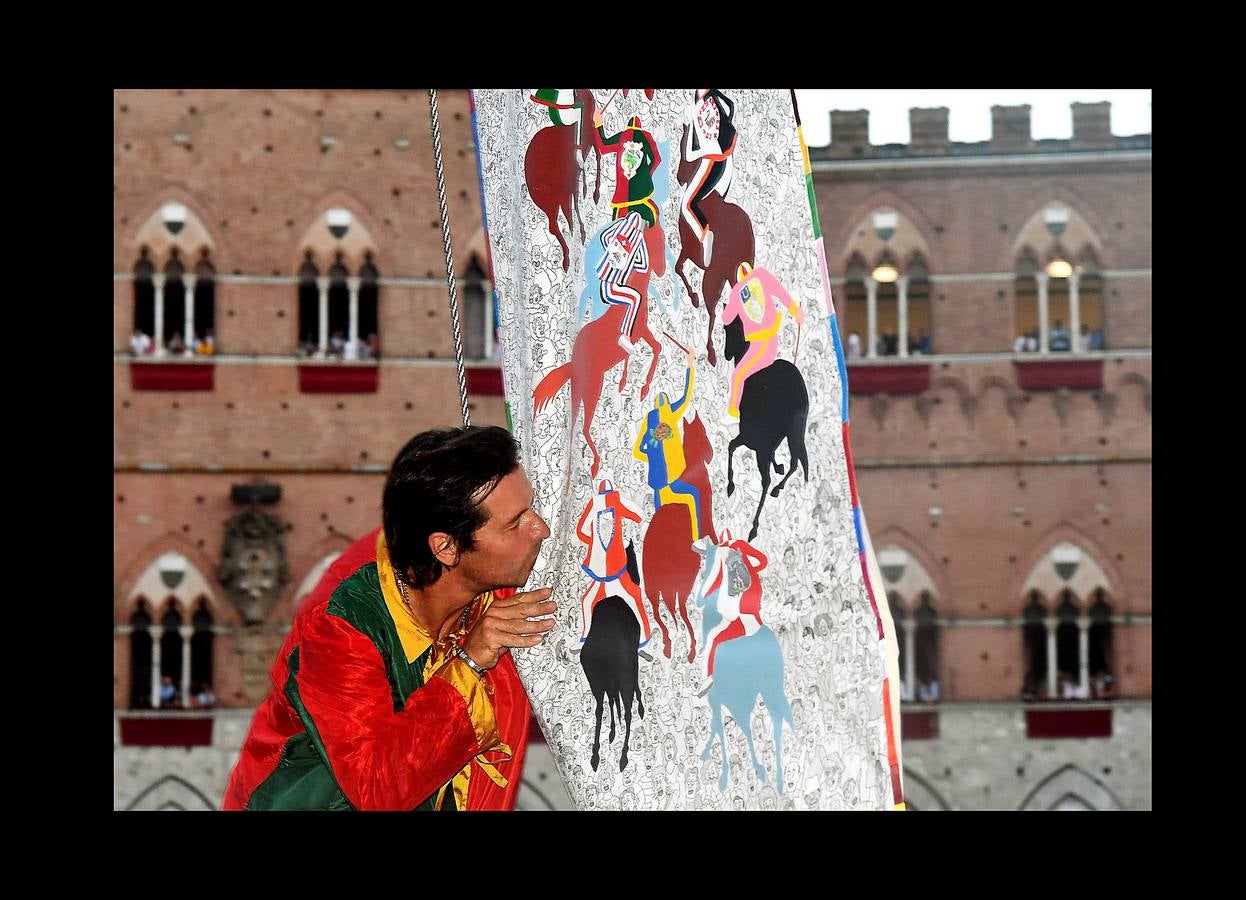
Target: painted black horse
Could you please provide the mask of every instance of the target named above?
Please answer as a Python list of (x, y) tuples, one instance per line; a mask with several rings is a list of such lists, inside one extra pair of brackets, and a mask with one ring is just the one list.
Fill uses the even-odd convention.
[[(607, 744), (611, 744), (615, 738), (616, 716), (622, 715), (625, 726), (625, 735), (619, 766), (620, 772), (627, 767), (633, 699), (637, 702), (640, 716), (644, 718), (644, 708), (639, 686), (639, 660), (637, 649), (640, 638), (640, 623), (626, 601), (620, 597), (612, 595), (600, 600), (593, 611), (590, 630), (580, 654), (580, 661), (596, 703), (596, 726), (591, 763), (595, 772), (600, 762), (600, 735), (605, 703), (610, 706), (610, 729)], [(627, 549), (629, 570), (639, 579), (633, 548), (630, 544)]]
[[(760, 514), (768, 492), (776, 498), (796, 469), (797, 461), (801, 464), (806, 482), (809, 478), (805, 434), (808, 411), (808, 394), (804, 380), (797, 368), (788, 360), (776, 359), (773, 363), (749, 376), (743, 388), (740, 403), (740, 431), (728, 446), (728, 496), (734, 492), (733, 459), (735, 450), (743, 444), (754, 451), (762, 481), (762, 493), (748, 538), (751, 542), (758, 534)], [(742, 324), (738, 318), (725, 327), (724, 355), (737, 365), (747, 350)], [(789, 444), (790, 468), (784, 475), (784, 466), (774, 461), (775, 450), (785, 438)], [(785, 477), (770, 491), (772, 468)]]

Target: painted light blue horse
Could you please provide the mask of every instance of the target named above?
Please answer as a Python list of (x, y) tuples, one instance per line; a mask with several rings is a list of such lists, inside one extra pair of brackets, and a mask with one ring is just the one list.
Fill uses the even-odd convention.
[[(758, 695), (763, 699), (766, 714), (770, 717), (774, 736), (776, 786), (780, 794), (784, 791), (782, 756), (782, 725), (784, 721), (794, 728), (791, 707), (784, 691), (784, 665), (782, 653), (774, 633), (763, 624), (754, 634), (722, 642), (717, 648), (713, 678), (708, 697), (712, 716), (709, 736), (700, 758), (708, 759), (717, 735), (722, 759), (722, 771), (719, 783), (720, 789), (726, 789), (729, 775), (728, 753), (722, 711), (726, 710), (744, 733), (758, 778), (764, 783), (768, 780), (765, 768), (758, 760), (751, 728), (752, 714)], [(715, 577), (726, 563), (730, 548), (713, 543), (709, 536), (702, 536), (692, 547), (703, 558), (703, 571), (694, 596), (702, 615), (703, 645), (712, 630), (722, 619), (718, 604), (720, 591), (725, 590), (729, 579)], [(721, 586), (707, 597), (704, 590), (716, 580)]]

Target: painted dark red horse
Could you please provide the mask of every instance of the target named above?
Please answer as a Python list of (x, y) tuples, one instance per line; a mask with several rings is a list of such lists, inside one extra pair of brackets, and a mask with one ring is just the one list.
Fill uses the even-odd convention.
[[(686, 507), (680, 504), (669, 504), (657, 510), (646, 531), (642, 561), (643, 587), (663, 635), (663, 651), (667, 659), (671, 657), (672, 641), (659, 611), (659, 599), (665, 605), (673, 626), (677, 626), (676, 610), (682, 618), (690, 640), (689, 663), (695, 659), (696, 634), (689, 620), (686, 603), (702, 560), (693, 547), (694, 536), (690, 532), (690, 521)], [(698, 524), (701, 535), (713, 536), (717, 533), (713, 522), (711, 482), (708, 467), (713, 457), (713, 450), (700, 417), (694, 414), (693, 419), (685, 421), (683, 447), (687, 466), (680, 478), (698, 489), (700, 496), (700, 513)]]
[[(572, 215), (579, 226), (581, 245), (585, 240), (585, 231), (580, 212), (580, 202), (586, 190), (585, 170), (589, 154), (598, 152), (593, 137), (592, 122), (595, 109), (595, 103), (591, 90), (574, 89), (576, 99), (581, 105), (579, 130), (581, 139), (577, 145), (575, 125), (551, 125), (537, 131), (529, 142), (524, 159), (525, 179), (529, 195), (534, 203), (547, 217), (549, 230), (563, 249), (563, 271), (569, 270), (569, 248), (562, 234), (558, 218), (560, 211), (565, 218), (568, 229), (572, 228)], [(597, 182), (594, 193), (594, 204), (599, 200), (601, 169), (598, 155)], [(576, 149), (581, 151), (584, 169), (576, 163)]]
[[(555, 368), (541, 380), (534, 391), (534, 415), (539, 414), (567, 383), (571, 384), (571, 426), (573, 430), (578, 412), (583, 409), (582, 433), (593, 453), (591, 475), (595, 477), (600, 466), (600, 455), (591, 436), (591, 425), (603, 388), (606, 373), (622, 361), (623, 367), (617, 389), (621, 394), (626, 384), (630, 355), (618, 343), (626, 307), (611, 304), (605, 313), (582, 328), (575, 339), (570, 362)], [(660, 225), (645, 228), (644, 237), (649, 252), (650, 268), (648, 272), (633, 272), (626, 283), (637, 291), (642, 298), (631, 333), (634, 341), (648, 344), (653, 353), (640, 393), (641, 398), (646, 398), (662, 348), (648, 326), (648, 283), (652, 277), (665, 275), (664, 238)]]
[[(680, 254), (674, 265), (695, 306), (701, 306), (701, 299), (684, 273), (684, 263), (690, 261), (703, 271), (702, 288), (709, 319), (706, 348), (710, 365), (716, 364), (716, 353), (712, 340), (716, 311), (724, 291), (735, 284), (737, 267), (743, 262), (754, 264), (755, 242), (753, 228), (747, 213), (738, 205), (728, 202), (718, 192), (711, 192), (699, 205), (714, 235), (714, 248), (708, 269), (702, 267), (702, 244), (683, 215), (679, 215)], [(696, 174), (699, 163), (683, 159), (683, 149), (686, 145), (688, 126), (684, 126), (680, 142), (680, 160), (677, 170), (677, 181), (685, 188)]]

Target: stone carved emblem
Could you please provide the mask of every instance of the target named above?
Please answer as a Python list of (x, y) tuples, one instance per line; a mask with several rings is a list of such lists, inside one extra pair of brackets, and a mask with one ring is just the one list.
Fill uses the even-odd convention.
[(224, 547), (217, 575), (230, 600), (243, 616), (246, 623), (255, 624), (263, 622), (278, 600), (281, 590), (289, 581), (289, 569), (285, 555), (284, 540), (285, 524), (277, 518), (252, 506), (232, 517), (226, 524)]

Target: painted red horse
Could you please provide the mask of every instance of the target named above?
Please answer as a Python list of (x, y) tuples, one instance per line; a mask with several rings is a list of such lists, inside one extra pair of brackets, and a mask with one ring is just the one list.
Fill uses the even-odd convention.
[[(738, 205), (728, 202), (718, 192), (712, 192), (698, 205), (708, 221), (708, 226), (714, 233), (714, 250), (708, 268), (702, 268), (702, 244), (684, 217), (679, 217), (680, 254), (674, 265), (695, 306), (701, 306), (701, 298), (693, 289), (684, 272), (684, 262), (690, 261), (703, 271), (702, 289), (709, 318), (706, 349), (710, 365), (716, 364), (716, 353), (712, 340), (716, 311), (724, 289), (735, 285), (737, 267), (743, 262), (754, 264), (755, 242), (753, 228), (747, 213)], [(684, 160), (682, 148), (686, 146), (688, 126), (685, 124), (680, 143), (681, 153), (676, 175), (680, 185), (686, 187), (696, 174), (699, 162)]]
[[(663, 635), (663, 651), (667, 659), (671, 657), (672, 641), (659, 611), (659, 598), (666, 607), (673, 626), (677, 626), (676, 609), (684, 621), (691, 644), (688, 657), (690, 664), (695, 658), (696, 634), (689, 620), (686, 603), (702, 561), (701, 556), (694, 550), (687, 509), (683, 504), (669, 504), (658, 508), (647, 529), (642, 561), (643, 587)], [(701, 535), (716, 535), (712, 512), (712, 493), (708, 466), (713, 457), (713, 450), (700, 417), (694, 414), (693, 419), (685, 421), (683, 446), (687, 466), (680, 478), (698, 489), (700, 496), (700, 513), (698, 524)]]
[[(593, 454), (591, 476), (596, 477), (600, 466), (600, 456), (591, 436), (591, 425), (603, 388), (606, 373), (622, 361), (623, 367), (617, 389), (620, 394), (626, 385), (630, 355), (617, 343), (627, 307), (611, 304), (604, 314), (582, 327), (575, 339), (570, 362), (555, 368), (542, 379), (534, 391), (534, 416), (542, 411), (569, 381), (571, 385), (571, 426), (574, 430), (577, 414), (583, 409), (582, 432)], [(643, 233), (649, 253), (650, 271), (632, 273), (625, 283), (640, 293), (641, 299), (631, 333), (634, 341), (648, 344), (653, 354), (640, 393), (641, 399), (646, 397), (658, 362), (661, 346), (648, 327), (648, 285), (650, 278), (665, 275), (664, 237), (660, 226), (649, 226)]]
[[(580, 212), (580, 199), (586, 191), (585, 175), (589, 154), (598, 152), (593, 137), (592, 122), (595, 109), (595, 103), (591, 90), (574, 89), (576, 100), (581, 104), (579, 129), (580, 141), (576, 142), (577, 127), (573, 125), (551, 125), (537, 131), (529, 142), (524, 161), (525, 179), (529, 195), (534, 203), (547, 217), (549, 231), (559, 243), (563, 252), (563, 270), (569, 270), (569, 248), (562, 234), (558, 219), (560, 211), (565, 217), (568, 229), (572, 228), (572, 215), (579, 227), (581, 245), (585, 240), (585, 231)], [(601, 169), (598, 155), (597, 182), (594, 193), (594, 204), (599, 200)], [(584, 169), (577, 164), (575, 155), (578, 148), (584, 161)]]

